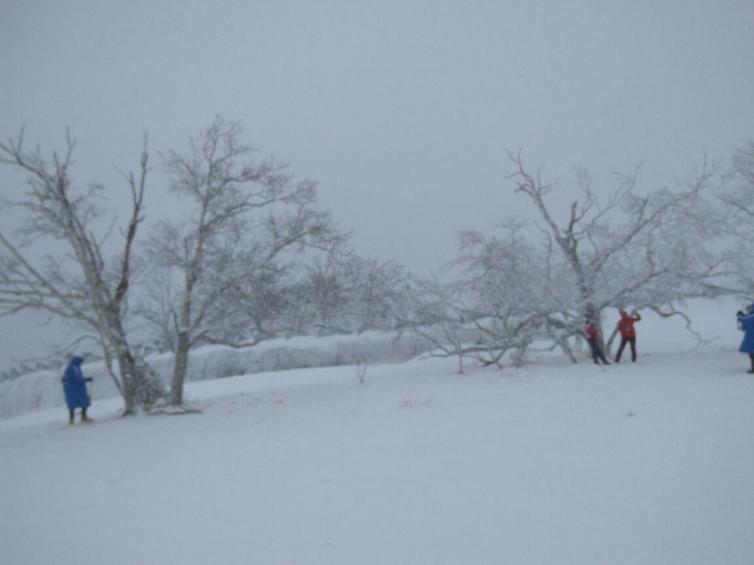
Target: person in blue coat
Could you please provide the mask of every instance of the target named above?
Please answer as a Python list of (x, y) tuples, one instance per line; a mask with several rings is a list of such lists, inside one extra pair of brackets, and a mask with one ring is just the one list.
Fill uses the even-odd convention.
[(83, 357), (75, 356), (71, 359), (66, 369), (62, 380), (65, 397), (69, 412), (69, 424), (73, 424), (75, 412), (77, 408), (81, 408), (81, 423), (93, 421), (87, 415), (87, 409), (90, 405), (91, 401), (88, 393), (86, 383), (92, 381), (92, 378), (85, 377), (81, 369), (81, 365), (84, 361)]
[(738, 328), (744, 331), (744, 337), (739, 350), (740, 351), (749, 355), (751, 363), (751, 369), (747, 372), (754, 374), (754, 303), (746, 307), (746, 312), (737, 311)]

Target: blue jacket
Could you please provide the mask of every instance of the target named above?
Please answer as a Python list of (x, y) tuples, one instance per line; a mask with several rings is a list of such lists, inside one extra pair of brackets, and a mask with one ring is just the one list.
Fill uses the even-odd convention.
[(745, 332), (739, 351), (745, 353), (754, 354), (754, 313), (744, 315), (738, 314), (738, 321), (742, 330)]
[(81, 365), (84, 361), (83, 358), (76, 356), (71, 359), (62, 379), (67, 406), (72, 410), (76, 408), (87, 408), (90, 404), (90, 399), (86, 385), (87, 380), (84, 376), (81, 370)]

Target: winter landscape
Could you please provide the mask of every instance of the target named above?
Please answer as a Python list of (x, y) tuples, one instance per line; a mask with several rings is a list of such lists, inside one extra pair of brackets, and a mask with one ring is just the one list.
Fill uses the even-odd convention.
[(751, 565), (754, 561), (754, 244), (754, 6), (750, 0), (592, 3), (549, 0), (463, 3), (441, 0), (399, 2), (200, 1), (41, 2), (2, 5), (0, 128), (0, 563), (12, 565), (161, 564), (364, 565)]
[[(355, 365), (271, 372), (191, 383), (185, 393), (201, 414), (120, 418), (120, 400), (97, 400), (91, 410), (95, 424), (67, 426), (64, 406), (31, 412), (0, 422), (0, 483), (0, 543), (6, 563), (250, 563), (283, 564), (385, 563), (740, 564), (749, 563), (754, 550), (752, 470), (754, 466), (754, 379), (730, 344), (740, 337), (729, 320), (705, 327), (713, 343), (698, 349), (680, 324), (650, 318), (642, 321), (638, 361), (604, 367), (544, 357), (521, 369), (478, 368), (460, 376), (448, 359), (422, 359), (400, 364), (369, 365), (361, 383)], [(715, 319), (729, 304), (696, 307), (697, 314)]]

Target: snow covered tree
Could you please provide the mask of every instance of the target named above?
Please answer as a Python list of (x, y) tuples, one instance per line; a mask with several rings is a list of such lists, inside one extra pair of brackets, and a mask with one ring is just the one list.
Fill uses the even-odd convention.
[(473, 359), (485, 365), (500, 365), (504, 356), (510, 352), (514, 364), (519, 365), (536, 339), (549, 338), (552, 343), (570, 354), (570, 349), (562, 334), (564, 325), (562, 306), (570, 301), (561, 295), (566, 287), (560, 284), (552, 254), (528, 244), (523, 234), (524, 223), (518, 220), (509, 220), (503, 224), (503, 234), (487, 237), (476, 231), (463, 232), (459, 237), (459, 255), (449, 266), (448, 273), (450, 280), (444, 283), (426, 282), (419, 285), (419, 292), (415, 293), (412, 314), (413, 330), (436, 346), (435, 355), (459, 357), (459, 372), (463, 372), (463, 358)]
[(754, 141), (749, 141), (734, 153), (731, 166), (725, 182), (719, 190), (719, 198), (725, 206), (725, 211), (730, 233), (735, 237), (735, 241), (731, 243), (731, 260), (734, 264), (736, 293), (745, 300), (751, 300), (754, 295), (754, 254), (751, 249), (754, 244)]
[[(130, 191), (131, 206), (127, 225), (120, 231), (123, 238), (120, 250), (106, 258), (106, 242), (115, 225), (115, 221), (103, 226), (105, 212), (102, 205), (105, 187), (95, 182), (85, 189), (76, 187), (70, 172), (75, 143), (68, 133), (65, 154), (53, 153), (51, 158), (45, 158), (38, 149), (29, 151), (24, 147), (23, 130), (18, 137), (0, 145), (0, 162), (25, 174), (27, 185), (24, 195), (14, 200), (5, 200), (5, 206), (23, 213), (23, 221), (13, 237), (0, 231), (0, 315), (10, 315), (26, 311), (42, 312), (88, 330), (101, 347), (110, 374), (124, 400), (124, 414), (131, 414), (139, 406), (152, 404), (160, 394), (160, 386), (134, 354), (129, 342), (126, 324), (127, 298), (132, 281), (132, 253), (137, 230), (143, 218), (143, 201), (149, 168), (146, 141), (140, 159), (140, 173), (124, 175)], [(112, 369), (113, 359), (118, 364), (118, 375)], [(13, 193), (13, 189), (5, 189), (5, 194)]]
[(513, 176), (518, 191), (527, 195), (535, 205), (541, 224), (538, 233), (516, 219), (504, 223), (502, 235), (488, 236), (472, 231), (461, 234), (459, 255), (451, 265), (451, 282), (425, 284), (413, 307), (415, 330), (436, 345), (439, 354), (475, 359), (485, 364), (499, 364), (504, 355), (511, 351), (514, 363), (520, 363), (527, 351), (559, 348), (573, 363), (578, 361), (574, 346), (582, 335), (587, 315), (600, 326), (605, 308), (631, 305), (635, 310), (650, 309), (662, 316), (682, 316), (690, 324), (679, 305), (691, 297), (715, 297), (730, 292), (725, 283), (731, 272), (724, 244), (724, 218), (716, 211), (711, 190), (718, 169), (706, 161), (673, 190), (662, 189), (643, 196), (636, 193), (638, 170), (626, 175), (617, 175), (618, 186), (602, 201), (592, 188), (592, 180), (587, 170), (578, 170), (576, 180), (581, 197), (569, 206), (564, 223), (557, 223), (555, 208), (546, 197), (554, 189), (524, 169), (520, 156), (510, 156), (516, 168)]
[[(328, 248), (341, 238), (327, 214), (316, 210), (316, 186), (310, 180), (296, 181), (287, 172), (287, 164), (271, 160), (252, 160), (253, 148), (242, 141), (240, 126), (218, 117), (196, 138), (191, 140), (189, 150), (184, 153), (170, 151), (164, 157), (164, 168), (171, 176), (171, 191), (194, 206), (193, 215), (179, 222), (163, 220), (149, 243), (150, 256), (164, 291), (159, 307), (143, 308), (144, 316), (154, 323), (171, 342), (175, 358), (170, 394), (170, 404), (179, 405), (183, 403), (183, 387), (191, 348), (202, 343), (222, 343), (244, 345), (236, 338), (243, 325), (252, 322), (257, 331), (249, 343), (254, 343), (264, 336), (264, 330), (255, 318), (264, 307), (266, 284), (285, 268), (290, 255), (307, 247)], [(251, 293), (253, 300), (242, 300), (244, 291)]]
[(406, 294), (409, 289), (409, 280), (408, 275), (404, 267), (394, 261), (381, 261), (354, 256), (349, 263), (349, 274), (353, 291), (349, 311), (350, 316), (354, 321), (357, 332), (376, 329), (383, 330), (395, 329), (401, 324), (400, 320), (405, 309), (406, 301)]
[(715, 282), (725, 276), (724, 261), (716, 260), (713, 241), (706, 236), (718, 236), (717, 223), (710, 221), (709, 211), (704, 204), (711, 191), (717, 168), (705, 160), (699, 169), (679, 183), (675, 190), (661, 189), (641, 196), (637, 191), (638, 169), (628, 174), (616, 174), (617, 187), (602, 201), (592, 188), (592, 178), (586, 169), (577, 170), (577, 186), (582, 196), (570, 205), (564, 222), (559, 223), (546, 197), (555, 186), (544, 183), (538, 172), (535, 176), (526, 170), (520, 156), (509, 155), (516, 169), (510, 177), (515, 183), (516, 191), (529, 196), (543, 224), (542, 232), (554, 249), (558, 250), (569, 271), (560, 283), (571, 285), (574, 291), (568, 310), (574, 313), (570, 333), (577, 334), (585, 314), (592, 315), (599, 325), (602, 311), (609, 306), (615, 307), (632, 304), (636, 307), (650, 307), (657, 310), (689, 297), (714, 293), (717, 288)]
[(731, 169), (729, 173), (729, 182), (720, 196), (721, 200), (738, 213), (737, 219), (743, 222), (742, 228), (749, 228), (742, 231), (742, 235), (751, 241), (754, 241), (754, 141), (750, 141), (737, 150), (733, 156)]
[(414, 334), (428, 342), (434, 348), (429, 352), (429, 356), (442, 357), (458, 357), (458, 374), (464, 374), (465, 370), (464, 359), (478, 354), (477, 347), (477, 338), (479, 334), (473, 326), (474, 315), (463, 302), (458, 285), (444, 284), (437, 280), (422, 280), (415, 284), (409, 296), (412, 300), (410, 309), (406, 313), (406, 320)]
[(361, 257), (348, 247), (340, 246), (326, 256), (315, 261), (309, 267), (295, 290), (294, 309), (291, 313), (296, 319), (295, 326), (302, 332), (307, 332), (306, 327), (313, 328), (319, 334), (363, 332), (369, 330), (390, 330), (398, 327), (405, 311), (405, 300), (409, 283), (409, 277), (406, 269), (394, 261), (382, 261)]

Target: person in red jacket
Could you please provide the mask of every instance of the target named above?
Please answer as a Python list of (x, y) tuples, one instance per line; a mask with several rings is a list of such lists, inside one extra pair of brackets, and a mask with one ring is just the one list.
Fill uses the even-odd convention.
[(631, 352), (632, 362), (635, 362), (637, 357), (636, 350), (636, 332), (634, 326), (635, 323), (641, 320), (641, 316), (637, 313), (630, 315), (623, 309), (619, 309), (621, 318), (618, 323), (617, 327), (621, 337), (621, 342), (615, 358), (615, 362), (619, 363), (623, 351), (627, 343), (631, 345)]
[(593, 318), (588, 315), (585, 318), (585, 323), (584, 332), (591, 349), (592, 358), (595, 364), (599, 364), (600, 359), (604, 365), (610, 365), (603, 353), (599, 343), (600, 334), (599, 329)]

